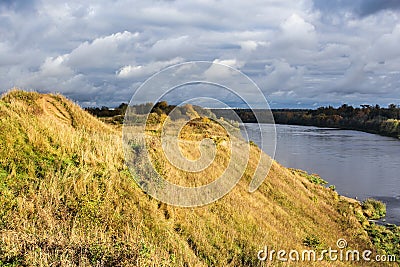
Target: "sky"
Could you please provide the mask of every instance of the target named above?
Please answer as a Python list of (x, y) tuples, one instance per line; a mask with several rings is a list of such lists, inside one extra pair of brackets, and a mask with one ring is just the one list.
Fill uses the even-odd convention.
[(240, 0), (114, 1), (96, 0), (60, 2), (51, 0), (20, 1), (0, 0), (0, 93), (5, 92), (14, 87), (41, 92), (56, 92), (64, 94), (82, 106), (117, 106), (123, 102), (129, 102), (134, 92), (147, 78), (166, 67), (183, 62), (201, 60), (221, 63), (236, 68), (251, 78), (261, 90), (272, 108), (310, 108), (329, 105), (338, 106), (344, 103), (352, 105), (375, 104), (386, 106), (391, 103), (400, 104), (400, 0), (290, 0), (244, 1)]

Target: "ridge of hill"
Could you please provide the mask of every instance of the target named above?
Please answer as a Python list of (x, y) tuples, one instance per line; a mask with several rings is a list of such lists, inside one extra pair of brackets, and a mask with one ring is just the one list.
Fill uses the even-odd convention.
[[(330, 247), (335, 249), (337, 240), (342, 238), (346, 240), (350, 249), (377, 251), (360, 221), (367, 225), (369, 221), (360, 219), (363, 215), (360, 203), (339, 196), (334, 190), (324, 187), (316, 177), (297, 170), (288, 169), (274, 162), (267, 178), (254, 194), (247, 191), (251, 176), (257, 164), (257, 155), (262, 152), (255, 145), (251, 146), (251, 156), (247, 171), (238, 184), (231, 192), (216, 202), (199, 208), (183, 208), (166, 205), (148, 196), (138, 187), (124, 163), (121, 132), (91, 116), (77, 105), (60, 95), (46, 94), (13, 90), (1, 96), (0, 104), (0, 265), (17, 266), (71, 266), (255, 266), (264, 264), (257, 259), (257, 252), (267, 246), (271, 249), (297, 250), (312, 249), (321, 251)], [(296, 262), (296, 266), (332, 266), (332, 262), (325, 261), (319, 262)], [(334, 262), (335, 266), (352, 265), (347, 262)], [(190, 127), (182, 135), (190, 139)], [(271, 264), (286, 266), (283, 262), (275, 261)], [(183, 147), (184, 153), (190, 155), (190, 149)]]

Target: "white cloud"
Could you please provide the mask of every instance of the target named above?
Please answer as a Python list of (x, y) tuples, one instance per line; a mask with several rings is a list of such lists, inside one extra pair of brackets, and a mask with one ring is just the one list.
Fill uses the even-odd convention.
[(245, 40), (247, 41), (243, 41), (239, 42), (240, 45), (243, 51), (244, 50), (246, 52), (250, 52), (255, 51), (258, 46), (258, 42), (251, 40)]
[(297, 14), (293, 14), (283, 22), (280, 27), (281, 31), (277, 35), (277, 42), (276, 40), (277, 45), (287, 47), (294, 47), (298, 49), (314, 49), (317, 44), (317, 38), (315, 28), (311, 23), (305, 21), (302, 17)]
[(178, 57), (168, 61), (160, 61), (152, 62), (144, 66), (140, 65), (127, 65), (123, 67), (116, 72), (117, 77), (120, 78), (135, 78), (148, 76), (154, 74), (164, 68), (182, 62), (183, 60), (184, 59)]
[(381, 35), (373, 44), (371, 48), (368, 52), (370, 59), (381, 62), (388, 60), (396, 59), (400, 57), (400, 51), (399, 47), (400, 41), (400, 24), (398, 24), (393, 28), (392, 32)]
[(239, 61), (235, 59), (216, 59), (212, 62), (218, 64), (226, 65), (233, 68), (241, 68), (244, 64), (244, 63)]
[(265, 70), (266, 76), (264, 85), (268, 91), (272, 93), (276, 91), (289, 91), (294, 89), (301, 90), (303, 86), (304, 80), (303, 76), (305, 71), (304, 67), (291, 66), (290, 64), (283, 60), (274, 60), (271, 64), (265, 66)]
[(52, 57), (47, 57), (45, 61), (40, 68), (40, 71), (43, 76), (51, 76), (58, 77), (69, 76), (73, 74), (73, 73), (72, 69), (65, 65), (64, 64), (66, 57), (67, 59), (67, 54), (63, 56), (59, 56), (54, 58)]
[(138, 36), (127, 31), (119, 32), (103, 37), (99, 37), (91, 42), (84, 42), (71, 52), (68, 56), (68, 64), (73, 67), (78, 68), (109, 68), (117, 65), (124, 56), (128, 56), (133, 52), (134, 44), (134, 39)]
[(243, 62), (238, 61), (235, 59), (215, 59), (212, 64), (204, 73), (205, 79), (210, 81), (220, 83), (221, 83), (222, 79), (225, 83), (224, 85), (228, 85), (228, 84), (233, 82), (237, 76), (238, 75), (236, 71), (233, 69), (237, 69), (243, 66)]
[(149, 49), (149, 53), (154, 57), (158, 59), (163, 60), (168, 59), (172, 57), (181, 57), (187, 55), (192, 50), (193, 46), (190, 39), (188, 35), (176, 37), (166, 39), (162, 39), (155, 42), (153, 46)]

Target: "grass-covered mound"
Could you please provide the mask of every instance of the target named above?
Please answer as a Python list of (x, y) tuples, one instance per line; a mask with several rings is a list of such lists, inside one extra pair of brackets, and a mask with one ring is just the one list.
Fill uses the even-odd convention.
[[(336, 241), (340, 238), (345, 238), (352, 249), (375, 249), (356, 215), (361, 204), (340, 197), (332, 190), (311, 181), (303, 173), (285, 168), (274, 162), (265, 181), (255, 193), (248, 193), (248, 186), (260, 151), (255, 145), (251, 146), (251, 158), (244, 177), (230, 193), (215, 203), (199, 208), (181, 208), (165, 205), (146, 195), (136, 184), (125, 166), (120, 131), (104, 124), (61, 95), (47, 95), (14, 90), (4, 95), (0, 102), (0, 265), (19, 266), (67, 266), (72, 265), (125, 266), (256, 266), (260, 264), (256, 253), (266, 245), (272, 249), (301, 250), (313, 247), (318, 250), (336, 247)], [(295, 266), (332, 266), (332, 262), (298, 262)], [(182, 132), (183, 138), (190, 139), (191, 127), (198, 127), (195, 123)], [(218, 156), (221, 161), (230, 154), (222, 149)], [(190, 157), (190, 150), (182, 146), (183, 152)], [(203, 120), (203, 125), (213, 128), (213, 124)], [(334, 262), (335, 266), (344, 266), (349, 263)], [(185, 177), (175, 177), (176, 181), (184, 181)], [(223, 139), (215, 139), (222, 144)]]

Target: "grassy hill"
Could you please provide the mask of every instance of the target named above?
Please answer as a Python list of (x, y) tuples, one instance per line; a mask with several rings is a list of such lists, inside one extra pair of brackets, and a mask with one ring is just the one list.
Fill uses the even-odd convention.
[[(117, 266), (260, 266), (256, 253), (267, 245), (269, 249), (301, 250), (313, 248), (319, 251), (330, 248), (337, 249), (336, 242), (339, 238), (345, 238), (351, 249), (377, 251), (365, 229), (366, 222), (359, 203), (339, 196), (336, 192), (321, 185), (318, 179), (303, 172), (288, 169), (274, 162), (267, 179), (254, 194), (247, 191), (251, 175), (257, 163), (257, 155), (262, 152), (255, 146), (251, 146), (251, 158), (245, 174), (236, 187), (227, 196), (212, 204), (197, 208), (181, 208), (166, 205), (146, 195), (137, 185), (124, 164), (121, 131), (101, 122), (61, 95), (41, 94), (14, 90), (2, 96), (0, 105), (0, 265), (13, 266), (68, 266), (72, 265)], [(295, 266), (345, 266), (349, 263), (323, 261), (299, 263)], [(174, 182), (192, 181), (182, 173), (164, 167), (166, 171), (174, 174)], [(189, 124), (182, 134), (182, 138), (196, 141), (198, 137)], [(197, 158), (192, 149), (183, 146), (184, 155)], [(222, 162), (229, 157), (229, 153), (221, 149), (218, 156)], [(211, 129), (218, 129), (210, 121), (204, 125)], [(287, 266), (276, 261), (273, 266)]]

